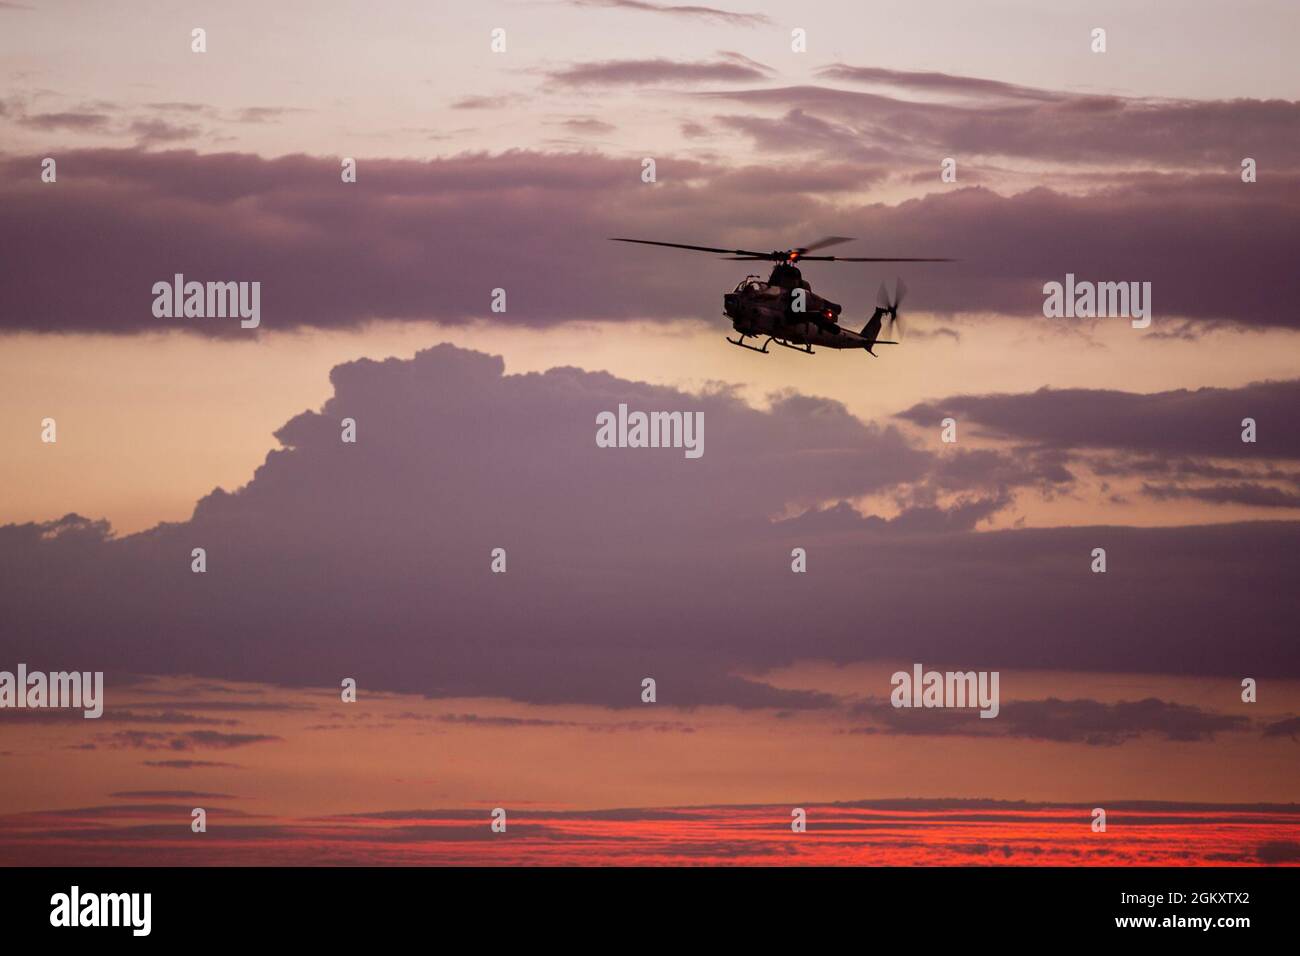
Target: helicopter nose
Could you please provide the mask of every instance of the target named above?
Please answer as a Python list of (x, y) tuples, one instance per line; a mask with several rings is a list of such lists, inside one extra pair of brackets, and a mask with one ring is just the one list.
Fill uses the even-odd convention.
[(738, 296), (734, 293), (724, 295), (724, 312), (729, 315), (732, 315), (738, 307)]

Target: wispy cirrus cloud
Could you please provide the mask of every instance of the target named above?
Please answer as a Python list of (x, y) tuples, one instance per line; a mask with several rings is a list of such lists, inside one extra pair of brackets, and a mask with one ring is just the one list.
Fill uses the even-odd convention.
[(1269, 724), (1264, 731), (1264, 737), (1288, 737), (1293, 740), (1300, 740), (1300, 716), (1295, 717), (1289, 717)]
[(144, 145), (153, 145), (178, 142), (197, 138), (201, 132), (198, 126), (174, 124), (160, 119), (150, 119), (131, 122), (130, 131), (138, 137), (138, 142)]
[(64, 112), (25, 114), (16, 121), (23, 126), (43, 131), (69, 131), (85, 133), (106, 133), (111, 131), (112, 118), (104, 113), (68, 111)]
[[(931, 425), (951, 416), (966, 424), (975, 436), (1020, 442), (1082, 462), (1105, 481), (1121, 478), (1140, 479), (1139, 493), (1154, 501), (1191, 500), (1214, 504), (1283, 509), (1300, 509), (1300, 428), (1290, 411), (1300, 402), (1300, 380), (1253, 383), (1235, 388), (1182, 389), (1145, 394), (1106, 389), (1044, 389), (1024, 394), (959, 395), (915, 405), (898, 416), (919, 425)], [(1242, 441), (1243, 423), (1255, 421), (1255, 442)]]
[(721, 53), (718, 59), (710, 61), (684, 61), (665, 58), (608, 60), (575, 64), (546, 72), (550, 81), (560, 86), (575, 87), (634, 86), (657, 84), (686, 84), (767, 80), (771, 73), (770, 68), (739, 54)]
[(607, 135), (615, 131), (616, 127), (612, 124), (605, 122), (594, 117), (587, 116), (571, 118), (561, 121), (561, 125), (567, 130), (574, 133), (597, 135)]
[(895, 799), (828, 803), (804, 801), (808, 830), (791, 839), (789, 804), (727, 804), (704, 807), (653, 807), (572, 812), (525, 808), (511, 814), (508, 839), (490, 831), (486, 812), (450, 809), (393, 809), (306, 819), (257, 817), (228, 809), (219, 813), (231, 820), (213, 828), (198, 842), (175, 840), (175, 819), (188, 816), (184, 804), (80, 809), (0, 816), (0, 854), (17, 865), (101, 866), (106, 865), (299, 865), (334, 858), (372, 865), (476, 865), (759, 864), (842, 865), (859, 861), (900, 866), (993, 864), (1032, 865), (1168, 865), (1295, 862), (1300, 856), (1296, 842), (1278, 838), (1298, 826), (1295, 805), (1105, 801), (1113, 828), (1103, 842), (1089, 836), (1090, 807), (1096, 805), (986, 800)]
[(278, 121), (288, 115), (308, 111), (301, 108), (293, 107), (276, 107), (257, 106), (253, 107), (245, 107), (234, 114), (231, 121), (239, 123), (265, 123)]
[[(944, 156), (1017, 158), (1022, 161), (1196, 170), (1216, 168), (1226, 176), (1238, 177), (1242, 156), (1267, 154), (1275, 168), (1294, 172), (1299, 164), (1288, 157), (1300, 156), (1300, 102), (1250, 99), (1210, 101), (1072, 94), (1039, 90), (973, 78), (844, 67), (829, 67), (824, 76), (842, 79), (865, 74), (888, 88), (962, 94), (954, 98), (920, 101), (874, 92), (808, 85), (722, 91), (697, 91), (690, 94), (701, 99), (733, 102), (764, 111), (753, 115), (773, 119), (773, 114), (810, 116), (852, 131), (862, 147), (892, 148), (897, 155), (928, 160)], [(804, 149), (822, 151), (828, 144), (812, 142)], [(792, 137), (786, 148), (796, 150), (804, 144)]]
[[(1061, 450), (1082, 449), (1119, 450), (1148, 455), (1195, 456), (1240, 460), (1277, 459), (1300, 460), (1300, 425), (1292, 412), (1300, 403), (1300, 380), (1256, 382), (1235, 388), (1207, 387), (1144, 393), (1108, 389), (1044, 388), (1029, 393), (957, 395), (921, 403), (901, 412), (899, 417), (926, 426), (952, 415), (994, 437), (1018, 440)], [(1242, 421), (1247, 417), (1261, 424), (1255, 444), (1241, 441)]]
[(1252, 721), (1247, 715), (1218, 713), (1195, 706), (1151, 698), (1111, 703), (1087, 699), (1016, 700), (1004, 702), (995, 720), (981, 719), (977, 712), (946, 709), (917, 710), (894, 708), (888, 699), (881, 698), (855, 705), (852, 714), (868, 717), (872, 723), (849, 732), (939, 736), (1009, 737), (1097, 746), (1116, 746), (1148, 735), (1179, 742), (1211, 741), (1220, 733), (1249, 731)]
[(821, 79), (932, 93), (991, 98), (1038, 101), (1058, 101), (1070, 98), (1070, 94), (987, 79), (935, 72), (904, 71), (837, 63), (819, 69), (816, 74)]
[[(1256, 507), (1294, 509), (1300, 508), (1300, 492), (1252, 482), (1236, 482), (1197, 486), (1143, 483), (1143, 493), (1155, 500), (1163, 501), (1188, 499), (1217, 504), (1235, 504)], [(1292, 487), (1300, 487), (1300, 474), (1291, 478)]]
[(223, 800), (238, 799), (232, 795), (216, 792), (184, 790), (139, 790), (137, 791), (121, 791), (110, 793), (109, 796), (115, 799), (139, 800), (170, 799), (214, 799)]
[[(1267, 509), (1300, 510), (1300, 432), (1290, 411), (1300, 399), (1300, 380), (1259, 382), (1234, 388), (1181, 389), (1145, 394), (1108, 389), (1042, 389), (1026, 394), (958, 395), (913, 406), (899, 413), (901, 418), (923, 426), (954, 417), (977, 437), (1019, 442), (1044, 454), (1048, 449), (1079, 466), (1084, 463), (1108, 488), (1112, 480), (1135, 480), (1134, 492), (1158, 502), (1189, 501)], [(1256, 442), (1242, 442), (1243, 423), (1255, 420)]]
[(281, 739), (275, 735), (219, 732), (215, 731), (192, 731), (181, 733), (138, 731), (119, 731), (96, 736), (99, 743), (114, 749), (133, 749), (186, 751), (196, 749), (231, 749)]
[(772, 22), (768, 16), (758, 13), (735, 12), (704, 5), (663, 3), (652, 0), (566, 0), (569, 5), (581, 8), (599, 8), (655, 14), (680, 19), (715, 22), (729, 26), (762, 26)]
[(461, 110), (481, 110), (502, 109), (518, 101), (517, 97), (502, 95), (497, 96), (474, 95), (460, 98), (451, 103), (451, 108)]

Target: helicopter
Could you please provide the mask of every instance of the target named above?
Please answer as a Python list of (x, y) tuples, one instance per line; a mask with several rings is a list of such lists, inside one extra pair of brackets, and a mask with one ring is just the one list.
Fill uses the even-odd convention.
[[(799, 352), (814, 354), (813, 345), (839, 350), (860, 348), (875, 357), (875, 345), (898, 345), (898, 341), (879, 339), (884, 318), (889, 319), (889, 334), (902, 329), (898, 310), (907, 288), (899, 277), (891, 299), (883, 281), (878, 292), (876, 309), (860, 332), (839, 326), (842, 306), (814, 293), (795, 263), (799, 261), (886, 262), (927, 262), (952, 261), (943, 258), (848, 257), (806, 254), (852, 240), (848, 237), (828, 236), (809, 245), (766, 253), (740, 249), (726, 249), (640, 239), (614, 237), (610, 240), (721, 254), (730, 261), (771, 261), (775, 264), (766, 282), (758, 275), (747, 275), (731, 292), (724, 295), (724, 314), (731, 319), (738, 338), (725, 337), (730, 344), (766, 354), (772, 342)], [(746, 343), (746, 338), (767, 336), (761, 347)]]

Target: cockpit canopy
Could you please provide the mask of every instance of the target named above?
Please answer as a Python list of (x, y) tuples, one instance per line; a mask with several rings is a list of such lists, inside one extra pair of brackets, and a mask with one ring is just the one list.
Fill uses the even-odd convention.
[[(842, 311), (841, 306), (813, 293), (808, 283), (800, 279), (794, 287), (783, 287), (779, 284), (763, 280), (760, 276), (751, 274), (739, 282), (731, 295), (747, 295), (786, 300), (792, 297), (793, 288), (800, 288), (807, 292), (804, 301), (805, 310), (818, 313), (835, 323)], [(784, 278), (789, 278), (788, 272)]]

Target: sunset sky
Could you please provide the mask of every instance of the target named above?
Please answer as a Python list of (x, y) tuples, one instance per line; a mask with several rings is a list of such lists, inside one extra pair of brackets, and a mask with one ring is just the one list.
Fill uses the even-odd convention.
[[(1300, 318), (1300, 86), (1294, 2), (939, 2), (683, 5), (657, 0), (223, 4), (0, 2), (0, 669), (105, 671), (105, 714), (0, 710), (0, 862), (753, 863), (1300, 863)], [(907, 280), (904, 344), (880, 352), (752, 353), (727, 346), (721, 299), (751, 266), (709, 255), (607, 242), (612, 235), (767, 251), (834, 235), (857, 237), (836, 255), (952, 257), (932, 264), (805, 264), (804, 275), (856, 331), (870, 315), (879, 283)], [(914, 664), (1001, 672), (1000, 716), (891, 708), (890, 674)], [(706, 453), (597, 448), (595, 415), (619, 407), (704, 413)], [(261, 327), (247, 331), (234, 318), (155, 318), (152, 285), (186, 279), (261, 282)], [(1153, 320), (1044, 318), (1043, 284), (1078, 279), (1152, 283)], [(208, 808), (209, 833), (190, 833), (191, 808)], [(508, 809), (508, 835), (488, 830), (492, 808)], [(808, 833), (790, 833), (791, 808), (808, 809)], [(1093, 807), (1109, 808), (1108, 832), (1090, 831)], [(508, 573), (490, 573), (491, 549), (507, 549)], [(339, 442), (342, 418), (357, 421), (357, 444)], [(794, 547), (807, 550), (808, 573), (790, 573)], [(1107, 574), (1090, 572), (1093, 548), (1107, 549)], [(207, 573), (191, 573), (192, 548), (207, 549)], [(358, 681), (357, 703), (339, 700), (344, 677)], [(341, 182), (341, 158), (356, 159), (357, 182)], [(641, 702), (642, 678), (657, 680), (657, 702)]]

